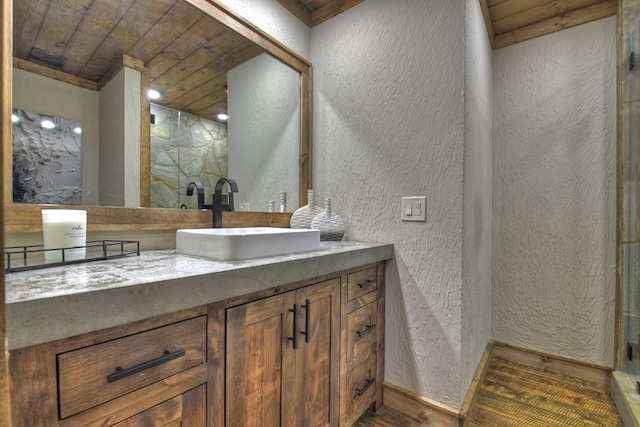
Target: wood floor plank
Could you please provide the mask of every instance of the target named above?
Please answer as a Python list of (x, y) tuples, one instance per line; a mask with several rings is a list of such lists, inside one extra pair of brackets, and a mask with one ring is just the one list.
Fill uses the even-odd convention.
[(528, 426), (599, 427), (603, 426), (618, 427), (623, 425), (609, 393), (608, 386), (586, 382), (569, 376), (530, 367), (495, 357), (486, 372), (476, 403), (470, 414), (468, 426)]
[[(475, 404), (470, 410), (465, 425), (471, 427), (624, 427), (611, 397), (608, 385), (591, 383), (566, 375), (543, 370), (495, 357), (491, 361), (482, 380)], [(417, 427), (426, 425), (390, 408), (384, 406), (377, 414), (369, 411), (355, 423), (353, 427)]]
[(376, 413), (368, 411), (359, 419), (353, 425), (353, 427), (395, 427), (399, 426), (408, 427), (420, 427), (430, 425), (413, 419), (410, 417), (388, 407), (384, 406)]

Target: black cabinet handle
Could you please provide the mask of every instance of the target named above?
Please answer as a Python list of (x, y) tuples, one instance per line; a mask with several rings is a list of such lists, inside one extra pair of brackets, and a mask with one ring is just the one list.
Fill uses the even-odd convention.
[(293, 342), (293, 349), (297, 349), (298, 347), (298, 304), (294, 302), (293, 308), (288, 311), (293, 313), (293, 335), (290, 337), (287, 338)]
[(159, 357), (128, 368), (117, 367), (115, 372), (112, 373), (107, 376), (107, 382), (111, 383), (159, 365), (183, 356), (185, 355), (185, 350), (183, 349), (173, 352), (166, 350), (163, 355)]
[(371, 378), (367, 380), (365, 384), (362, 388), (356, 388), (357, 396), (358, 397), (363, 395), (371, 385), (375, 382), (375, 378)]
[(308, 298), (305, 302), (306, 303), (300, 307), (305, 308), (305, 330), (300, 333), (305, 336), (305, 342), (309, 343), (311, 333), (310, 332), (310, 322), (311, 302)]
[(376, 325), (366, 325), (366, 328), (360, 331), (358, 331), (356, 332), (358, 339), (362, 338), (366, 336), (370, 333), (375, 329)]
[(368, 280), (363, 283), (359, 283), (358, 286), (359, 288), (364, 289), (376, 284), (376, 280)]

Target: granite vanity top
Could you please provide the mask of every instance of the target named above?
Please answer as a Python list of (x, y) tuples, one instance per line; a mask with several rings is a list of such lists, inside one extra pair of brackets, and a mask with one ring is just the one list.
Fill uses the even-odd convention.
[(393, 246), (389, 244), (354, 242), (322, 242), (320, 250), (296, 254), (239, 261), (219, 261), (178, 254), (174, 250), (144, 251), (136, 256), (8, 274), (5, 279), (8, 349), (15, 349), (76, 335), (218, 301), (302, 280), (392, 258)]

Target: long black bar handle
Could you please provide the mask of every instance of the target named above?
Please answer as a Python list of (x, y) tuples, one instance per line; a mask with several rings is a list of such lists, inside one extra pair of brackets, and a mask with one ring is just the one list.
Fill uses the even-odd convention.
[(375, 382), (375, 378), (371, 378), (367, 380), (365, 384), (362, 388), (356, 388), (357, 396), (358, 397), (363, 395), (371, 385)]
[(365, 289), (371, 286), (376, 284), (376, 280), (368, 280), (362, 283), (358, 283), (358, 287), (362, 289)]
[(305, 308), (305, 330), (300, 333), (305, 336), (305, 342), (309, 343), (311, 333), (310, 332), (310, 319), (311, 305), (311, 301), (308, 299), (306, 299), (305, 304), (300, 307)]
[(288, 311), (293, 313), (293, 336), (287, 338), (293, 342), (293, 349), (297, 349), (298, 347), (298, 304), (294, 302), (293, 308)]
[(367, 324), (365, 328), (366, 329), (361, 330), (356, 332), (357, 336), (358, 339), (362, 338), (366, 336), (374, 330), (376, 326), (375, 324)]
[(117, 367), (115, 372), (112, 373), (107, 376), (107, 382), (110, 383), (120, 380), (135, 374), (159, 365), (170, 361), (185, 355), (185, 350), (183, 349), (173, 352), (166, 350), (162, 356), (140, 364), (127, 368)]

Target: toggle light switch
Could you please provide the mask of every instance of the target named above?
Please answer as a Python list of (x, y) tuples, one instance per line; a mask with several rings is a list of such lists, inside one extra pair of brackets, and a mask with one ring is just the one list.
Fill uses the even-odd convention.
[(401, 221), (419, 221), (426, 222), (426, 196), (419, 196), (417, 197), (402, 197), (401, 208)]

